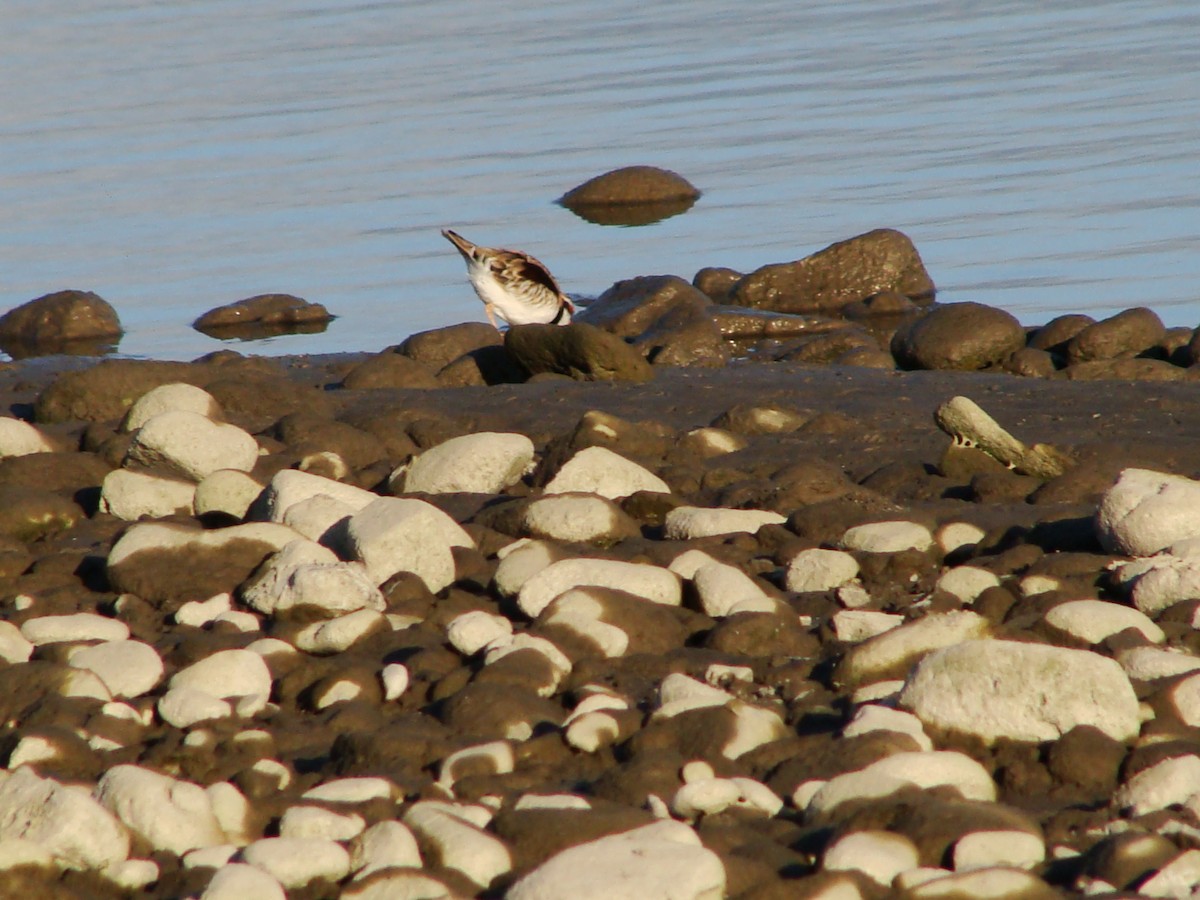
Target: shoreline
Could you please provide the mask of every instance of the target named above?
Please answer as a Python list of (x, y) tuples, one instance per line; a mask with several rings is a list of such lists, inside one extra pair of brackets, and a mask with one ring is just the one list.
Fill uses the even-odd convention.
[[(17, 791), (83, 785), (94, 832), (81, 851), (50, 838), (51, 858), (30, 860), (23, 877), (103, 898), (138, 886), (150, 896), (198, 896), (224, 878), (245, 888), (262, 874), (309, 897), (360, 896), (422, 884), (436, 896), (525, 897), (540, 882), (573, 892), (571, 876), (599, 879), (626, 851), (598, 839), (624, 833), (649, 865), (705, 897), (718, 879), (726, 896), (758, 900), (838, 889), (881, 898), (880, 865), (894, 867), (892, 891), (917, 899), (927, 882), (971, 893), (976, 864), (1021, 897), (1146, 882), (1145, 871), (1123, 884), (1123, 831), (1153, 836), (1157, 871), (1188, 857), (1195, 811), (1141, 800), (1136, 777), (1200, 749), (1200, 722), (1173, 697), (1191, 670), (1160, 670), (1134, 660), (1193, 661), (1200, 648), (1186, 602), (1143, 615), (1109, 573), (1110, 563), (1133, 556), (1101, 546), (1095, 512), (1120, 471), (1133, 465), (1192, 478), (1200, 474), (1200, 395), (1190, 383), (1078, 381), (782, 362), (729, 364), (719, 369), (659, 366), (645, 383), (538, 379), (486, 387), (344, 387), (353, 372), (399, 353), (266, 358), (222, 354), (207, 362), (40, 360), (0, 368), (0, 396), (59, 448), (0, 460), (6, 505), (3, 609), (8, 673), (41, 673), (11, 682), (0, 805), (18, 803)], [(929, 661), (978, 639), (999, 650), (1043, 646), (1077, 666), (1095, 662), (1123, 693), (1070, 702), (1082, 719), (1053, 738), (971, 734), (910, 693)], [(142, 432), (120, 430), (120, 416), (157, 384), (201, 387), (216, 404), (207, 415), (220, 453), (249, 435), (252, 452), (238, 491), (217, 495), (207, 474), (190, 478), (195, 497), (220, 496), (206, 512), (113, 516), (108, 477), (127, 472), (135, 502), (155, 503), (155, 490), (190, 481)], [(484, 490), (408, 490), (396, 467), (458, 438), (495, 432), (526, 435), (534, 468)], [(969, 397), (1021, 442), (1053, 444), (1072, 460), (1065, 475), (1034, 479), (953, 442), (933, 421), (938, 406), (957, 395)], [(552, 494), (548, 487), (582, 451), (599, 446), (636, 465), (629, 497), (607, 498), (609, 471), (590, 474), (593, 492)], [(568, 593), (537, 600), (522, 585), (562, 561), (633, 565), (614, 583), (588, 574)], [(410, 562), (383, 562), (402, 519), (370, 524), (394, 503), (418, 503), (422, 517)], [(1138, 618), (1135, 627), (1062, 624), (1053, 611), (1087, 600)], [(856, 544), (850, 533), (883, 521), (925, 532), (930, 543)], [(140, 813), (132, 798), (202, 786), (202, 815), (183, 815), (167, 796)], [(759, 516), (754, 526), (697, 525), (677, 512), (691, 507)], [(817, 549), (856, 571), (828, 583), (796, 562)], [(664, 573), (675, 599), (652, 599), (630, 574)], [(449, 469), (476, 474), (495, 445), (488, 437)], [(1074, 689), (1035, 668), (1047, 705)], [(319, 570), (340, 586), (304, 590), (297, 572)], [(195, 667), (216, 658), (233, 667), (201, 684)], [(181, 708), (185, 682), (219, 705)], [(888, 770), (891, 788), (849, 787)], [(266, 489), (238, 515), (229, 497)], [(687, 847), (683, 870), (670, 869), (670, 847)], [(534, 542), (502, 560), (498, 553), (523, 536)], [(999, 831), (1009, 835), (994, 846), (967, 838)], [(459, 546), (444, 545), (451, 524), (467, 536)], [(364, 836), (413, 844), (384, 851)], [(375, 851), (378, 872), (353, 868)]]

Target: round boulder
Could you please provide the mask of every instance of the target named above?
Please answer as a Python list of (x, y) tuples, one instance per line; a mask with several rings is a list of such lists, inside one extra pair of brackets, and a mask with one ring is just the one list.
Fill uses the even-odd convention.
[(57, 351), (74, 342), (118, 338), (123, 332), (115, 309), (98, 295), (88, 291), (64, 290), (42, 296), (19, 306), (0, 316), (0, 344), (14, 356), (31, 355)]
[(940, 307), (897, 331), (891, 342), (891, 350), (900, 366), (907, 369), (948, 370), (977, 370), (998, 364), (1025, 345), (1025, 331), (1010, 313), (974, 302), (963, 302)]

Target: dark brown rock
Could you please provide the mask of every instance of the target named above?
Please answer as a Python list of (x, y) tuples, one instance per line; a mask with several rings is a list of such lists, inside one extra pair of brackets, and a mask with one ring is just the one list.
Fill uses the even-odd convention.
[(277, 327), (289, 330), (292, 326), (323, 325), (333, 318), (324, 306), (293, 295), (281, 293), (271, 293), (254, 296), (212, 309), (200, 316), (193, 324), (193, 329), (216, 336), (227, 336), (232, 332), (251, 327)]
[(947, 369), (973, 371), (1000, 363), (1025, 345), (1024, 331), (1017, 320), (1007, 312), (977, 303), (963, 302), (940, 307), (900, 328), (893, 337), (890, 348), (900, 366), (909, 369)]
[(119, 420), (142, 394), (163, 384), (179, 381), (196, 384), (203, 379), (199, 368), (186, 363), (158, 362), (135, 360), (107, 360), (87, 369), (62, 374), (38, 396), (35, 405), (36, 422), (47, 423), (75, 420), (90, 421)]
[(1015, 375), (1043, 378), (1049, 377), (1055, 372), (1056, 368), (1053, 355), (1047, 351), (1026, 347), (1018, 350), (1002, 363), (1002, 369)]
[(1164, 337), (1166, 329), (1158, 315), (1146, 308), (1132, 308), (1080, 330), (1066, 345), (1066, 356), (1071, 364), (1135, 356), (1153, 346)]
[(49, 490), (21, 485), (0, 485), (0, 535), (12, 537), (25, 542), (30, 542), (71, 528), (84, 517), (84, 512), (76, 503)]
[(879, 229), (832, 245), (806, 258), (793, 262), (765, 266), (747, 275), (739, 282), (732, 295), (735, 304), (797, 313), (836, 310), (848, 303), (885, 291), (893, 291), (910, 298), (930, 298), (936, 289), (911, 240), (899, 231)]
[(616, 282), (575, 317), (575, 322), (584, 322), (604, 329), (622, 337), (637, 337), (668, 313), (678, 308), (701, 310), (713, 305), (708, 297), (683, 279), (673, 275), (643, 276)]
[(578, 205), (657, 202), (680, 199), (695, 199), (701, 193), (685, 179), (672, 171), (650, 166), (630, 166), (613, 170), (593, 178), (573, 189), (563, 196), (559, 202), (569, 207)]
[(89, 488), (99, 488), (105, 476), (113, 468), (95, 454), (80, 452), (62, 452), (58, 453), (39, 453), (0, 459), (0, 486), (36, 485), (39, 489), (64, 493), (69, 496)]
[(655, 365), (722, 367), (729, 361), (731, 355), (729, 346), (716, 325), (703, 309), (681, 307), (668, 312), (634, 341), (634, 346), (643, 352), (648, 360)]
[(489, 324), (478, 322), (468, 322), (417, 333), (409, 336), (395, 350), (398, 354), (423, 364), (432, 371), (437, 371), (467, 353), (486, 347), (502, 346), (503, 340), (499, 332)]
[(342, 383), (343, 387), (351, 389), (403, 388), (433, 388), (441, 385), (429, 366), (403, 355), (388, 350), (370, 357), (357, 365), (347, 374)]
[(95, 293), (76, 290), (63, 290), (28, 301), (0, 316), (0, 346), (14, 358), (43, 355), (58, 352), (74, 352), (91, 353), (111, 348), (123, 332), (115, 309)]
[(203, 600), (224, 592), (232, 593), (276, 548), (270, 544), (256, 539), (234, 539), (215, 545), (204, 545), (197, 542), (189, 542), (170, 547), (149, 548), (133, 554), (107, 568), (108, 579), (114, 590), (136, 594), (166, 612), (173, 612), (188, 600)]
[(309, 412), (293, 412), (279, 419), (272, 428), (271, 434), (288, 447), (288, 459), (301, 459), (304, 455), (325, 452), (337, 453), (352, 469), (360, 469), (385, 458), (386, 451), (381, 441), (373, 435), (347, 424)]
[(448, 387), (475, 386), (522, 383), (526, 374), (517, 367), (502, 345), (483, 347), (467, 352), (438, 371), (437, 380), (440, 386)]
[(799, 362), (811, 364), (826, 364), (843, 357), (850, 351), (861, 350), (879, 351), (878, 343), (865, 331), (854, 327), (844, 327), (802, 340), (798, 345), (777, 356), (779, 360)]
[(1059, 372), (1057, 376), (1070, 380), (1088, 381), (1099, 380), (1142, 381), (1179, 381), (1193, 379), (1198, 375), (1190, 369), (1182, 369), (1162, 360), (1154, 359), (1124, 357), (1113, 359), (1100, 359), (1072, 364)]
[(692, 284), (716, 303), (727, 303), (732, 290), (745, 274), (732, 269), (723, 267), (707, 267), (698, 271), (693, 279)]
[(518, 727), (527, 727), (532, 731), (542, 727), (559, 725), (564, 716), (560, 705), (539, 697), (533, 690), (522, 690), (510, 684), (497, 684), (477, 681), (454, 693), (442, 707), (439, 717), (447, 726), (463, 734), (479, 737), (488, 740), (507, 737)]
[(799, 624), (799, 619), (794, 615), (785, 615), (770, 613), (739, 613), (722, 620), (705, 638), (705, 646), (711, 649), (747, 657), (764, 656), (791, 657), (811, 657), (817, 654), (819, 643), (816, 637)]
[(574, 323), (564, 326), (534, 324), (511, 327), (505, 334), (505, 348), (518, 366), (531, 375), (546, 373), (563, 374), (580, 381), (649, 381), (654, 377), (653, 370), (638, 351), (613, 334), (584, 323)]
[(1060, 355), (1066, 354), (1067, 345), (1075, 336), (1095, 322), (1093, 317), (1081, 314), (1067, 314), (1055, 318), (1033, 331), (1028, 340), (1028, 346), (1033, 349), (1041, 350)]

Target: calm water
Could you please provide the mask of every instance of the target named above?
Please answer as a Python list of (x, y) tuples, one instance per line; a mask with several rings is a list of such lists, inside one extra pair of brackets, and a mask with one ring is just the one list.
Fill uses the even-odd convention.
[[(1103, 315), (1130, 305), (1150, 305), (1170, 324), (1200, 325), (1200, 9), (1192, 2), (880, 2), (816, 2), (520, 0), (502, 5), (454, 1), (385, 3), (63, 0), (6, 0), (0, 15), (0, 309), (67, 286), (95, 290), (116, 306), (128, 330), (119, 350), (129, 355), (190, 358), (223, 345), (188, 326), (204, 310), (257, 293), (283, 290), (324, 304), (340, 317), (326, 333), (238, 345), (247, 352), (282, 353), (380, 349), (415, 331), (483, 316), (457, 255), (437, 232), (449, 224), (480, 243), (526, 248), (546, 261), (569, 292), (594, 296), (619, 278), (727, 265), (744, 270), (797, 257), (876, 226), (900, 227), (914, 239), (945, 301), (974, 300), (1004, 307), (1029, 324), (1068, 310)], [(705, 192), (692, 211), (646, 228), (592, 226), (552, 201), (593, 174), (631, 163), (676, 169)]]

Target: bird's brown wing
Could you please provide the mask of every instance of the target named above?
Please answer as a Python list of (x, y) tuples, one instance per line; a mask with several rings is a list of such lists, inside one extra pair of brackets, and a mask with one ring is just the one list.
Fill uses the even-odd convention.
[(502, 263), (507, 272), (516, 277), (525, 279), (542, 285), (560, 297), (562, 293), (555, 280), (546, 267), (538, 260), (526, 254), (507, 252), (502, 256)]

